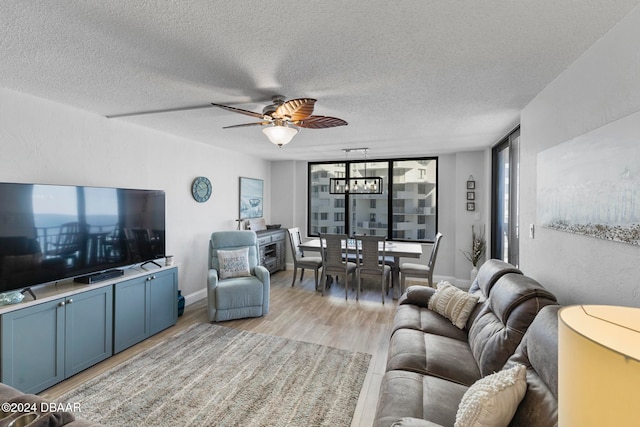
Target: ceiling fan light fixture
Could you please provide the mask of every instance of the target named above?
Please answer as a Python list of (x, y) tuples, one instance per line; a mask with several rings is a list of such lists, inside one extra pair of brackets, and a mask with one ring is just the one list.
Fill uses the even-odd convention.
[(298, 129), (290, 127), (283, 125), (274, 125), (263, 128), (262, 131), (272, 143), (280, 147), (289, 143), (298, 132)]

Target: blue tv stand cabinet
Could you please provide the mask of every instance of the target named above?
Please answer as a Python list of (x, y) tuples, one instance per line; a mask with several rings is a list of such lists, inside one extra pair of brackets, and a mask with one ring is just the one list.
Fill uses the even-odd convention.
[(0, 307), (0, 381), (27, 393), (37, 393), (175, 324), (177, 320), (177, 305), (178, 271), (176, 266), (159, 268), (154, 266), (147, 268), (132, 268), (125, 270), (125, 275), (115, 279), (88, 285), (80, 285), (71, 281), (34, 288), (38, 300), (24, 302), (14, 305)]

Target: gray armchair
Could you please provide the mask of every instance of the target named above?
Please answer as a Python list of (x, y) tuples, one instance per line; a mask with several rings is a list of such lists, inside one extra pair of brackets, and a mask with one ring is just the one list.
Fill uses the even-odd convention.
[(270, 288), (270, 276), (268, 270), (259, 264), (259, 249), (255, 232), (251, 231), (222, 231), (212, 233), (209, 248), (209, 265), (207, 289), (209, 320), (215, 322), (251, 317), (258, 317), (266, 315), (269, 310)]

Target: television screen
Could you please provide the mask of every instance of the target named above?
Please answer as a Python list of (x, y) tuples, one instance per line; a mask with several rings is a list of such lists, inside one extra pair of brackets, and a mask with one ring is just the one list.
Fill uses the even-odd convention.
[(18, 289), (146, 261), (165, 256), (165, 191), (72, 186), (8, 183), (0, 183), (0, 292)]

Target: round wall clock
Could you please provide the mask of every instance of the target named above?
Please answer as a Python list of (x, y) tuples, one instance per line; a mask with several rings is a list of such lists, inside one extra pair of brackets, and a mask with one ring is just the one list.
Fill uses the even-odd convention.
[(200, 203), (206, 202), (210, 197), (212, 193), (212, 185), (209, 179), (201, 176), (196, 178), (193, 182), (192, 189), (192, 194), (195, 200)]

